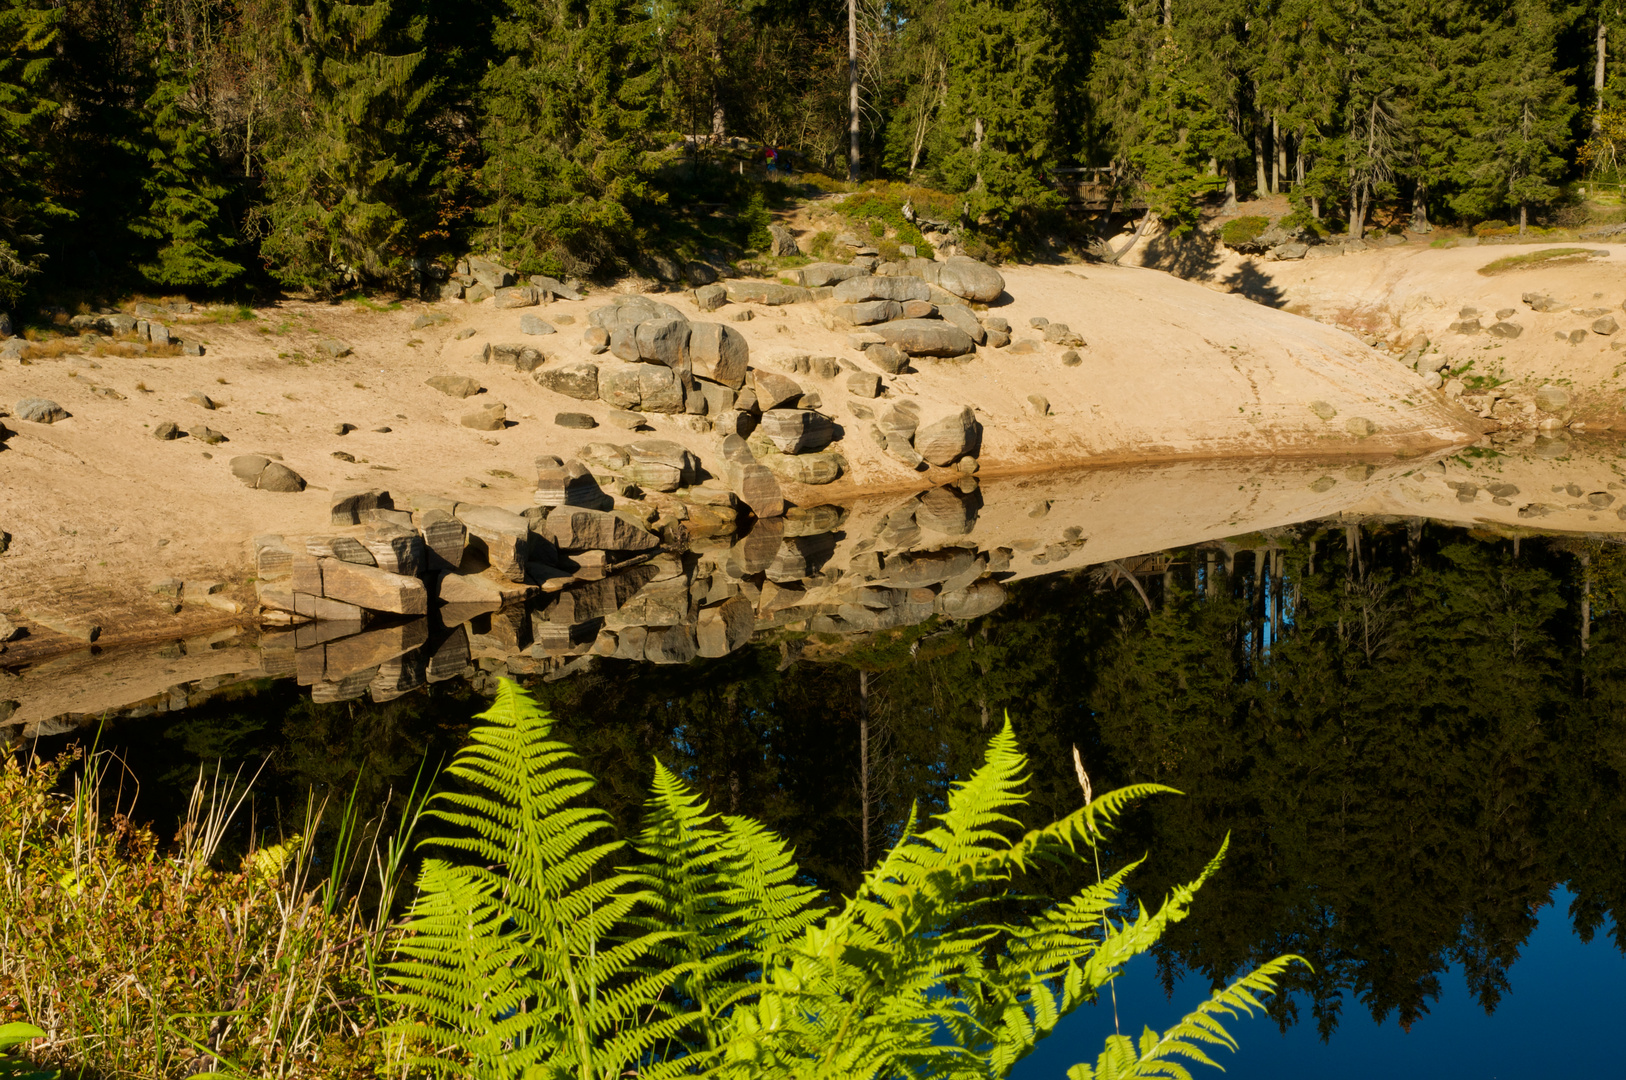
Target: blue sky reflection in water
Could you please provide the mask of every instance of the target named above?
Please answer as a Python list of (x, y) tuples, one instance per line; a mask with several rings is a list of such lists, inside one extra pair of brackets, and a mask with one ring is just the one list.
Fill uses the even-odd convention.
[[(1212, 1054), (1226, 1072), (1193, 1065), (1193, 1075), (1242, 1080), (1309, 1077), (1318, 1080), (1413, 1080), (1531, 1080), (1626, 1077), (1626, 1068), (1613, 1035), (1626, 1021), (1626, 957), (1615, 947), (1607, 925), (1584, 944), (1574, 932), (1567, 912), (1574, 896), (1560, 886), (1509, 972), (1511, 990), (1489, 1016), (1467, 990), (1460, 964), (1441, 973), (1442, 995), (1407, 1033), (1392, 1016), (1379, 1025), (1359, 1002), (1347, 1000), (1340, 1023), (1328, 1042), (1320, 1041), (1313, 1022), (1301, 1023), (1280, 1034), (1274, 1020), (1261, 1016), (1228, 1025), (1241, 1044), (1238, 1054)], [(1163, 1030), (1207, 995), (1203, 979), (1186, 977), (1177, 983), (1172, 1000), (1163, 993), (1152, 957), (1141, 956), (1118, 983), (1118, 1006), (1125, 1033), (1137, 1037), (1143, 1024)], [(1104, 996), (1100, 1004), (1081, 1008), (1012, 1073), (1012, 1080), (1060, 1080), (1069, 1064), (1094, 1059), (1113, 1026), (1111, 1000)]]

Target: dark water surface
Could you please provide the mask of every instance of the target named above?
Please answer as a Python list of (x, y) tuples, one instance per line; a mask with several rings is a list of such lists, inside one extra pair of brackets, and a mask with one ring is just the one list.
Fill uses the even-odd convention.
[[(1286, 951), (1308, 957), (1266, 1019), (1238, 1025), (1245, 1052), (1227, 1066), (1239, 1076), (1493, 1076), (1622, 1075), (1610, 1046), (1626, 997), (1621, 916), (1626, 900), (1626, 549), (1610, 539), (1503, 535), (1411, 521), (1314, 522), (1006, 584), (1004, 605), (975, 619), (936, 619), (853, 638), (788, 629), (722, 658), (665, 666), (607, 658), (556, 682), (524, 677), (601, 781), (595, 795), (630, 832), (656, 755), (678, 769), (721, 810), (754, 815), (792, 840), (809, 877), (834, 892), (849, 892), (916, 800), (928, 813), (979, 760), (984, 743), (1007, 710), (1034, 765), (1028, 824), (1047, 822), (1079, 804), (1070, 748), (1078, 745), (1098, 791), (1130, 782), (1159, 781), (1186, 794), (1146, 801), (1114, 839), (1113, 865), (1150, 853), (1131, 883), (1149, 904), (1194, 875), (1230, 834), (1230, 854), (1186, 921), (1122, 980), (1118, 1006), (1126, 1032), (1167, 1024), (1238, 970)], [(181, 710), (122, 720), (102, 733), (140, 783), (140, 815), (172, 828), (200, 766), (258, 769), (256, 821), (295, 811), (309, 788), (343, 798), (355, 784), (370, 808), (455, 750), (494, 682), (488, 670), (423, 686), (391, 701), (318, 703), (291, 679), (242, 684)], [(1034, 1079), (1098, 1054), (1111, 1009), (1085, 1008), (1016, 1075)], [(1083, 882), (1058, 873), (1026, 884), (1062, 896)], [(38, 739), (47, 754), (82, 734)]]

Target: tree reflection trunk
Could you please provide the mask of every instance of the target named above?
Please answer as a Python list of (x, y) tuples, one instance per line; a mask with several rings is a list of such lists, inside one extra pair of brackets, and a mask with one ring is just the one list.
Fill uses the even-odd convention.
[(859, 675), (860, 762), (861, 844), (863, 869), (867, 871), (870, 865), (870, 842), (869, 829), (871, 816), (869, 750), (869, 672), (860, 670)]
[(1579, 557), (1583, 569), (1580, 611), (1580, 647), (1583, 654), (1588, 651), (1589, 645), (1591, 612), (1590, 599), (1592, 588), (1592, 568), (1590, 555), (1584, 554)]

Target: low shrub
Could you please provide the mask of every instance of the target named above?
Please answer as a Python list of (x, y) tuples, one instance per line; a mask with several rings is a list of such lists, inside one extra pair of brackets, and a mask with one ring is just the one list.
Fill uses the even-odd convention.
[(1270, 226), (1270, 218), (1262, 216), (1244, 216), (1230, 220), (1223, 225), (1220, 231), (1220, 238), (1226, 246), (1236, 248), (1249, 244), (1258, 239)]

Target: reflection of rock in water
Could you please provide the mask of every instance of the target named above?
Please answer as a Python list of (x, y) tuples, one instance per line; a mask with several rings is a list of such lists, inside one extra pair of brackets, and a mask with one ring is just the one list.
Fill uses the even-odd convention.
[[(970, 478), (921, 494), (788, 509), (755, 520), (728, 490), (699, 486), (631, 501), (614, 485), (572, 488), (602, 507), (615, 489), (613, 513), (568, 503), (568, 475), (550, 493), (558, 502), (513, 512), (418, 496), (404, 510), (381, 504), (383, 492), (349, 493), (335, 503), (332, 536), (256, 539), (258, 577), (268, 623), (261, 648), (225, 638), (146, 649), (69, 655), (0, 679), (0, 742), (193, 705), (219, 692), (269, 676), (301, 679), (320, 700), (387, 699), (437, 680), (466, 677), (482, 690), (496, 673), (566, 678), (608, 656), (666, 664), (727, 655), (759, 637), (817, 641), (820, 655), (842, 652), (860, 636), (938, 618), (971, 619), (997, 608), (1011, 579), (1109, 565), (1118, 580), (1150, 572), (1140, 556), (1328, 517), (1356, 504), (1389, 512), (1384, 496), (1435, 476), (1439, 464), (1397, 460), (1355, 465), (1305, 461), (1195, 462), (1014, 477), (980, 486)], [(1609, 493), (1588, 480), (1572, 501), (1596, 516)], [(401, 611), (363, 610), (375, 596)], [(1456, 512), (1464, 485), (1459, 481), (1446, 502)], [(500, 567), (523, 568), (521, 580), (508, 580)], [(538, 470), (568, 469), (556, 459), (544, 459)], [(344, 596), (321, 595), (332, 582)], [(737, 535), (736, 514), (751, 524)]]
[[(297, 677), (317, 701), (388, 700), (425, 683), (481, 669), (516, 674), (568, 675), (600, 656), (670, 665), (726, 655), (745, 646), (758, 632), (793, 629), (824, 634), (866, 634), (940, 618), (974, 618), (996, 609), (1005, 592), (993, 579), (1008, 569), (1010, 551), (983, 552), (961, 540), (974, 526), (981, 503), (974, 481), (961, 481), (965, 490), (941, 489), (902, 499), (884, 518), (879, 535), (852, 546), (843, 566), (834, 562), (848, 512), (834, 505), (792, 509), (782, 517), (757, 520), (738, 538), (701, 539), (684, 550), (649, 550), (660, 540), (633, 516), (567, 506), (527, 518), (491, 508), (431, 507), (421, 510), (423, 542), (394, 563), (424, 567), (424, 588), (455, 602), (431, 604), (427, 617), (402, 619), (364, 608), (359, 618), (315, 620), (264, 636), (265, 671)], [(323, 588), (330, 577), (343, 582), (351, 601), (361, 594), (355, 579), (378, 581), (377, 594), (392, 601), (407, 590), (380, 567), (346, 560), (376, 545), (320, 536), (296, 542), (262, 537), (261, 573), (286, 567), (290, 586), (264, 586), (261, 592), (300, 611), (299, 587)], [(458, 551), (449, 524), (456, 517), (467, 538)], [(432, 571), (430, 551), (447, 569)], [(490, 587), (484, 594), (469, 586), (472, 579)], [(346, 561), (337, 576), (328, 560)]]

